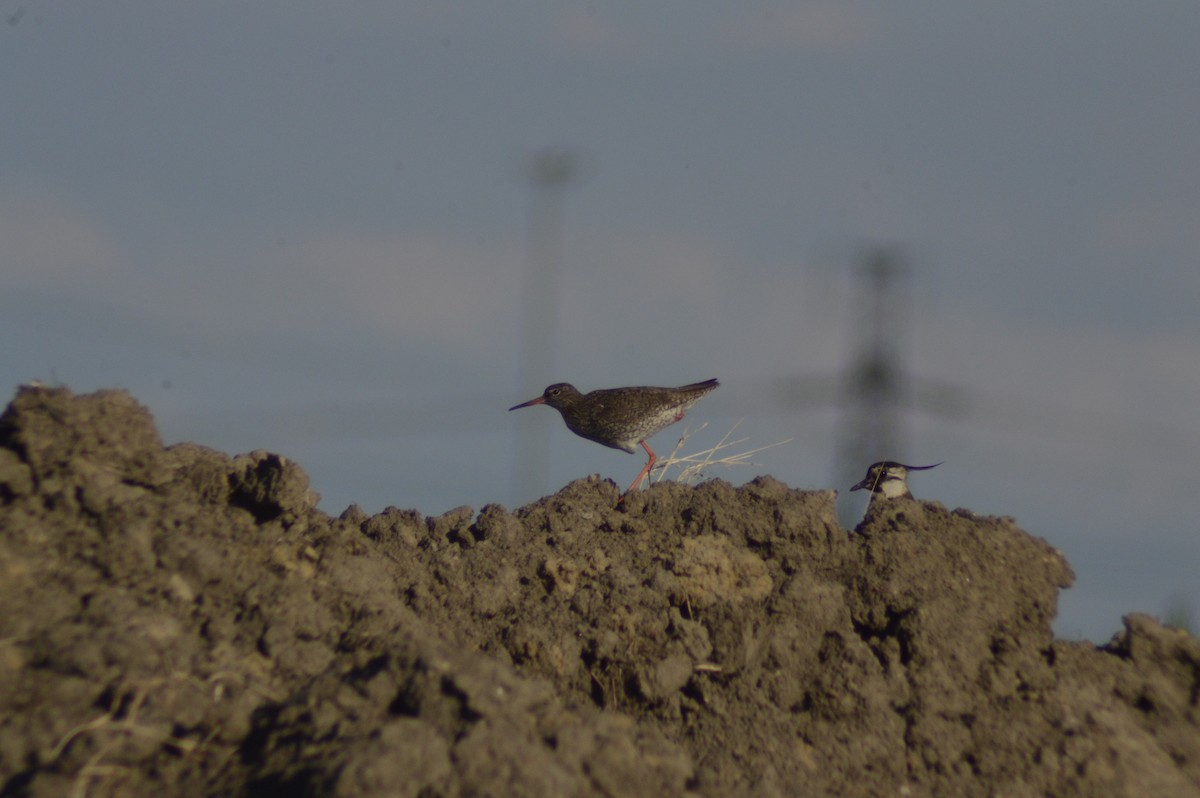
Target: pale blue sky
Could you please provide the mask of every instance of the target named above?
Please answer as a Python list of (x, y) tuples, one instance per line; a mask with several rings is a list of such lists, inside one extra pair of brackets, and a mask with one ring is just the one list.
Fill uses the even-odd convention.
[[(152, 410), (168, 442), (190, 440), (233, 453), (266, 447), (300, 461), (332, 514), (354, 501), (373, 513), (393, 504), (435, 514), (460, 504), (525, 503), (512, 472), (519, 418), (505, 409), (561, 379), (586, 389), (721, 378), (723, 386), (692, 411), (715, 439), (740, 417), (748, 446), (795, 438), (741, 471), (713, 473), (739, 483), (766, 471), (799, 488), (833, 488), (837, 411), (788, 409), (772, 389), (782, 378), (840, 372), (869, 309), (848, 275), (864, 247), (898, 245), (912, 267), (902, 348), (912, 374), (958, 385), (976, 399), (970, 416), (907, 415), (906, 460), (947, 464), (912, 478), (918, 496), (1005, 516), (1064, 550), (1080, 577), (1063, 598), (1059, 632), (1105, 640), (1128, 610), (1160, 613), (1177, 593), (1196, 603), (1200, 534), (1191, 481), (1200, 450), (1200, 6), (1190, 3), (638, 3), (12, 2), (0, 3), (0, 341), (0, 379), (9, 391), (27, 380), (57, 380), (77, 391), (124, 386)], [(582, 176), (566, 193), (556, 362), (535, 385), (521, 381), (520, 320), (530, 201), (522, 160), (547, 145), (578, 152)], [(595, 471), (625, 486), (642, 461), (571, 436), (551, 410), (533, 409), (548, 430), (552, 488)], [(653, 444), (668, 452), (677, 436), (666, 431)]]

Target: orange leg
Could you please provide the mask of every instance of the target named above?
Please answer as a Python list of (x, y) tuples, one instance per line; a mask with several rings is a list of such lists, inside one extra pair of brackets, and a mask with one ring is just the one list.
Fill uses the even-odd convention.
[(649, 456), (649, 460), (637, 477), (619, 500), (618, 504), (622, 503), (627, 494), (638, 488), (642, 480), (651, 470), (657, 459), (656, 455), (648, 445), (645, 440), (640, 442)]

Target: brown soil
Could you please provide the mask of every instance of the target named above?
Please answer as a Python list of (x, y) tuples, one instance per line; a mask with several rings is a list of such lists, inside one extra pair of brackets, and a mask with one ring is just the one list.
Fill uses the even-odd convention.
[(694, 488), (662, 483), (614, 508), (619, 491), (611, 481), (581, 480), (513, 514), (497, 504), (428, 518), (394, 507), (370, 518), (353, 506), (336, 519), (319, 512), (300, 467), (264, 451), (232, 457), (188, 443), (164, 449), (148, 412), (122, 391), (75, 396), (63, 389), (24, 388), (0, 419), (0, 794), (50, 796), (567, 796), (693, 795), (708, 796), (1200, 796), (1200, 640), (1136, 615), (1107, 647), (1056, 641), (1049, 629), (1059, 591), (1073, 573), (1058, 551), (1004, 520), (905, 499), (887, 503), (854, 532), (838, 528), (832, 492), (798, 491), (765, 476), (737, 489), (718, 481)]

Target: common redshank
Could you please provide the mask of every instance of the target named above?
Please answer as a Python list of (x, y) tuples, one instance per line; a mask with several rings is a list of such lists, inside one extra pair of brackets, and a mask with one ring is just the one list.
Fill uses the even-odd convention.
[(942, 464), (941, 462), (927, 466), (911, 466), (892, 461), (881, 461), (872, 464), (868, 469), (866, 476), (859, 482), (849, 489), (852, 491), (864, 489), (871, 491), (873, 501), (876, 497), (887, 499), (898, 498), (913, 498), (907, 484), (907, 475), (909, 471), (927, 470)]
[(546, 388), (541, 396), (514, 406), (509, 411), (543, 403), (559, 411), (567, 427), (576, 434), (586, 439), (634, 454), (639, 443), (649, 456), (648, 462), (625, 493), (635, 490), (658, 459), (645, 440), (670, 425), (681, 420), (692, 405), (719, 385), (716, 379), (709, 380), (673, 388), (641, 386), (596, 390), (583, 395), (569, 383), (556, 383)]

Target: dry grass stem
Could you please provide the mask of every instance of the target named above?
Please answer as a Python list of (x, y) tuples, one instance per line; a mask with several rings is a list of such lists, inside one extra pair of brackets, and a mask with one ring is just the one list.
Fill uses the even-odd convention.
[(85, 798), (93, 782), (113, 782), (135, 772), (131, 767), (103, 761), (126, 739), (135, 736), (149, 737), (183, 755), (202, 751), (205, 745), (215, 737), (215, 730), (202, 742), (165, 733), (161, 725), (140, 720), (139, 715), (151, 692), (165, 686), (172, 697), (177, 682), (187, 681), (202, 687), (202, 683), (188, 674), (176, 672), (170, 676), (124, 682), (115, 692), (108, 711), (90, 721), (75, 727), (62, 736), (49, 755), (49, 762), (58, 759), (72, 743), (82, 735), (94, 733), (98, 736), (96, 751), (75, 775), (69, 795), (73, 798)]
[(692, 435), (701, 431), (708, 426), (707, 422), (702, 423), (694, 432), (686, 427), (669, 456), (658, 461), (653, 470), (659, 472), (655, 481), (662, 481), (671, 467), (679, 466), (680, 470), (674, 481), (684, 483), (694, 483), (703, 478), (705, 470), (715, 466), (732, 467), (736, 466), (755, 465), (749, 458), (756, 453), (790, 442), (791, 438), (763, 446), (736, 453), (717, 455), (721, 452), (746, 442), (748, 438), (728, 440), (744, 419), (739, 419), (713, 447), (689, 454), (679, 454)]

